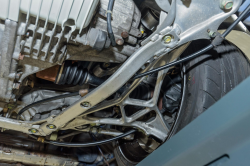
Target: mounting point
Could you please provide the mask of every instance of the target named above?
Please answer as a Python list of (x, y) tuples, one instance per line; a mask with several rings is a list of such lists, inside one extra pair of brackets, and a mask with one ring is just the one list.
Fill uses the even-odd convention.
[(232, 9), (234, 2), (233, 0), (221, 0), (220, 3), (220, 8), (224, 10), (228, 10)]
[(91, 104), (90, 103), (85, 101), (86, 102), (82, 102), (81, 105), (82, 107), (87, 108), (91, 106)]
[(164, 43), (168, 44), (171, 43), (172, 37), (169, 35), (167, 35), (163, 37), (163, 39)]
[(29, 129), (29, 132), (33, 134), (37, 133), (39, 131), (37, 130), (38, 129), (33, 128)]
[(56, 129), (56, 126), (52, 124), (50, 124), (46, 126), (48, 127), (46, 128), (51, 129)]

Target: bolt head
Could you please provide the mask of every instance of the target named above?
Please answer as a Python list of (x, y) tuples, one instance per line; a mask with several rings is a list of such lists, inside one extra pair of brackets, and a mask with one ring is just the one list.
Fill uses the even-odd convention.
[(123, 38), (128, 38), (129, 35), (128, 32), (122, 32), (121, 35)]
[(209, 31), (209, 36), (212, 38), (216, 37), (216, 32), (212, 31)]
[(116, 41), (117, 45), (123, 45), (124, 44), (124, 40), (122, 39), (117, 39)]
[(34, 134), (38, 132), (38, 130), (33, 128), (28, 131), (33, 134)]
[(89, 102), (83, 102), (82, 101), (81, 106), (87, 108), (91, 106)]
[(110, 63), (103, 63), (103, 67), (106, 68), (108, 68), (110, 65)]
[(232, 0), (221, 0), (221, 6), (220, 4), (221, 8), (221, 9), (225, 10), (229, 10), (233, 7), (234, 1)]
[(227, 10), (231, 9), (233, 6), (233, 2), (227, 2), (224, 8)]
[(169, 35), (166, 36), (165, 35), (163, 39), (164, 43), (168, 44), (171, 43), (172, 37)]
[(155, 54), (153, 58), (155, 59), (158, 59), (158, 56), (156, 55)]
[(48, 127), (46, 128), (51, 129), (56, 129), (56, 126), (52, 124), (50, 124), (46, 126)]

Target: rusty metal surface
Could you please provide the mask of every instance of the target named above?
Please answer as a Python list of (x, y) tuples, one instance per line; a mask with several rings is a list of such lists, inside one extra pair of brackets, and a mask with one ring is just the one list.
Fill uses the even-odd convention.
[(54, 66), (50, 68), (44, 70), (37, 73), (36, 72), (36, 77), (46, 80), (50, 81), (55, 82), (56, 78), (57, 75), (60, 67), (61, 66), (58, 65)]

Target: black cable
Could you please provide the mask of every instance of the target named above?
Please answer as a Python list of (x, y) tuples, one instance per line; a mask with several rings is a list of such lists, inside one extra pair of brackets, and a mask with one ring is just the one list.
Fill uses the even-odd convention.
[(137, 132), (137, 130), (133, 129), (125, 133), (115, 137), (108, 139), (100, 141), (91, 142), (85, 143), (68, 143), (64, 142), (48, 141), (44, 141), (44, 143), (52, 144), (56, 146), (72, 147), (87, 147), (100, 145), (109, 143), (117, 140), (127, 136), (133, 133)]
[(23, 108), (18, 112), (18, 116), (17, 119), (19, 119), (21, 114), (22, 114), (27, 110), (37, 105), (38, 105), (51, 101), (64, 98), (75, 96), (79, 95), (79, 92), (75, 92), (67, 94), (66, 94), (53, 97), (41, 100), (33, 103)]
[(172, 62), (165, 65), (157, 68), (155, 69), (150, 70), (150, 71), (139, 74), (133, 77), (133, 79), (141, 78), (142, 77), (165, 69), (179, 64), (188, 61), (197, 57), (201, 54), (206, 52), (213, 48), (213, 45), (211, 44), (209, 45), (201, 50), (200, 50), (193, 54), (181, 59), (177, 61)]
[(249, 13), (250, 9), (250, 5), (248, 5), (248, 6), (240, 15), (230, 26), (222, 35), (223, 39), (224, 38), (233, 30), (236, 25), (238, 25), (238, 24), (241, 20), (245, 18), (245, 16)]
[[(147, 72), (142, 73), (134, 76), (132, 79), (135, 79), (140, 78), (145, 76), (165, 69), (179, 64), (182, 63), (186, 62), (193, 59), (210, 50), (215, 46), (211, 44), (206, 47), (196, 52), (195, 53), (188, 56), (177, 61), (169, 63), (165, 65), (149, 71)], [(241, 14), (230, 26), (221, 36), (224, 39), (234, 28), (249, 12), (250, 10), (250, 4)]]
[(113, 8), (114, 0), (109, 0), (107, 12), (107, 29), (111, 42), (112, 46), (116, 46), (115, 38), (113, 32), (111, 22), (111, 15), (110, 11), (111, 12)]

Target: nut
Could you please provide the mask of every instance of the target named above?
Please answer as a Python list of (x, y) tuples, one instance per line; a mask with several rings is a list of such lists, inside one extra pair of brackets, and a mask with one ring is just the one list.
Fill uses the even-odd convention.
[(169, 35), (167, 35), (163, 37), (163, 39), (164, 43), (168, 44), (171, 43), (172, 37)]
[(33, 129), (29, 129), (29, 132), (33, 134), (37, 133), (39, 131), (37, 129), (31, 128)]
[(51, 129), (56, 129), (56, 126), (52, 124), (50, 124), (46, 126), (48, 127), (46, 128)]
[(82, 102), (81, 105), (83, 107), (87, 108), (91, 106), (91, 104), (89, 102), (85, 101), (86, 102)]
[(211, 38), (215, 38), (216, 36), (216, 32), (209, 30), (208, 33)]
[(221, 4), (220, 5), (221, 9), (225, 10), (229, 10), (233, 7), (234, 1), (232, 0), (221, 0)]

